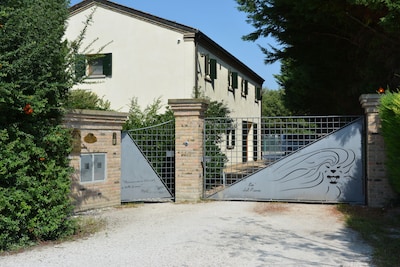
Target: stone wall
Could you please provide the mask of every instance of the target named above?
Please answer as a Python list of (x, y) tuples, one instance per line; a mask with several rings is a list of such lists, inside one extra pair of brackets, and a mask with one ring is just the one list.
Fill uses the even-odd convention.
[[(72, 177), (72, 196), (76, 211), (115, 206), (120, 204), (120, 177), (121, 155), (121, 132), (122, 126), (126, 119), (128, 114), (106, 111), (82, 110), (74, 110), (66, 115), (64, 123), (67, 127), (72, 129), (73, 140), (74, 140), (73, 150), (70, 156), (70, 163), (74, 170)], [(82, 181), (81, 172), (81, 168), (85, 169), (85, 163), (81, 163), (82, 154), (90, 157), (90, 155), (104, 155), (105, 159), (105, 165), (102, 162), (93, 164), (93, 166), (87, 165), (94, 168), (99, 167), (98, 170), (105, 168), (105, 180), (97, 180), (96, 176), (92, 181)], [(91, 170), (84, 170), (91, 172)]]

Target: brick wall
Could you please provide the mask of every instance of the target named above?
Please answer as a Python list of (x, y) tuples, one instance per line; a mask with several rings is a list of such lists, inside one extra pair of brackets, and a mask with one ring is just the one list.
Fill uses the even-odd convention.
[(204, 113), (208, 105), (208, 101), (196, 99), (180, 99), (176, 100), (169, 100), (168, 103), (174, 112), (175, 120), (175, 195), (175, 202), (192, 201), (198, 201), (202, 198), (203, 190), (203, 171), (202, 167), (203, 145)]
[(367, 205), (373, 207), (382, 207), (388, 204), (391, 200), (397, 197), (391, 188), (387, 175), (385, 163), (386, 160), (385, 145), (381, 131), (381, 125), (378, 110), (379, 100), (380, 96), (377, 94), (368, 94), (360, 96), (360, 100), (361, 104), (365, 111), (366, 125), (366, 173)]
[[(122, 125), (125, 121), (127, 117), (127, 113), (121, 113), (106, 111), (80, 110), (74, 110), (66, 115), (64, 124), (69, 128), (73, 129), (74, 149), (70, 156), (70, 165), (74, 168), (74, 172), (72, 176), (72, 196), (75, 206), (75, 210), (77, 211), (114, 206), (120, 204), (120, 176), (121, 154), (121, 133)], [(105, 169), (106, 173), (105, 181), (82, 182), (80, 177), (81, 167), (80, 165), (81, 155), (89, 155), (97, 153), (105, 153), (106, 163)]]

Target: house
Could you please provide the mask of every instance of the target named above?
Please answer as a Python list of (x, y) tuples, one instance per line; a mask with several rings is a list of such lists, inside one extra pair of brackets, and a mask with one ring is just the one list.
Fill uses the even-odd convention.
[(101, 97), (110, 101), (112, 110), (125, 112), (129, 110), (131, 99), (136, 97), (139, 105), (143, 108), (160, 98), (164, 106), (169, 99), (193, 98), (195, 89), (212, 100), (222, 101), (228, 105), (232, 117), (261, 117), (261, 89), (264, 80), (247, 66), (199, 30), (106, 0), (85, 0), (75, 5), (70, 8), (70, 15), (65, 35), (68, 40), (75, 40), (83, 30), (86, 19), (92, 15), (92, 21), (88, 27), (80, 52), (85, 55), (85, 65), (81, 68), (76, 68), (77, 74), (84, 76), (87, 83), (81, 84), (74, 88), (91, 90)]

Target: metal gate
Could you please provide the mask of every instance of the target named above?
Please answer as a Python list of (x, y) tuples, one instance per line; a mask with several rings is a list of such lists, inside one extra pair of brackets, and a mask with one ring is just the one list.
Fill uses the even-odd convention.
[(121, 165), (121, 202), (126, 202), (145, 201), (145, 202), (170, 200), (174, 199), (175, 183), (175, 128), (173, 120), (155, 126), (127, 131), (122, 132)]
[(365, 204), (365, 193), (363, 143), (364, 121), (362, 117), (352, 117), (325, 116), (318, 117), (245, 118), (225, 120), (223, 127), (219, 118), (206, 119), (205, 138), (204, 176), (205, 180), (204, 194), (205, 198), (225, 200), (258, 200), (298, 202), (313, 202), (346, 203)]

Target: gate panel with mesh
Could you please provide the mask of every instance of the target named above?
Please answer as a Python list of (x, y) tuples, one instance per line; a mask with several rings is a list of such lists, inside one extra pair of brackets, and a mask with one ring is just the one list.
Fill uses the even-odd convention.
[(155, 126), (127, 131), (123, 132), (122, 149), (121, 172), (121, 198), (122, 202), (137, 201), (158, 201), (162, 199), (170, 199), (174, 197), (175, 185), (175, 126), (173, 121), (169, 121)]
[[(355, 153), (357, 164), (363, 164), (361, 139), (363, 124), (362, 118), (353, 116), (314, 116), (312, 117), (279, 117), (222, 119), (216, 118), (207, 118), (205, 125), (204, 188), (204, 197), (217, 199), (222, 198), (239, 199), (266, 199), (271, 198), (271, 192), (264, 196), (259, 194), (251, 194), (250, 191), (265, 191), (265, 188), (261, 188), (249, 181), (251, 176), (257, 174), (257, 185), (266, 185), (267, 180), (274, 180), (278, 173), (265, 170), (283, 162), (293, 162), (303, 149), (312, 145), (312, 148), (308, 148), (308, 153), (314, 153), (314, 157), (329, 158), (328, 164), (322, 160), (320, 164), (325, 166), (329, 165), (333, 168), (335, 160), (328, 157), (327, 148), (334, 156), (342, 153), (341, 148), (348, 157)], [(289, 190), (283, 189), (287, 193), (279, 195), (274, 193), (272, 197), (278, 200), (292, 200), (305, 201), (309, 200), (316, 201), (328, 201), (323, 193), (315, 194), (316, 188), (314, 184), (308, 180), (303, 180), (307, 175), (295, 178), (288, 173), (287, 177), (292, 177), (285, 181), (285, 185), (277, 183), (268, 183), (267, 187), (278, 192), (288, 184), (295, 188), (308, 188), (300, 183), (307, 183), (314, 192), (301, 192), (297, 189), (296, 194), (287, 194)], [(325, 144), (320, 142), (349, 125), (355, 124), (361, 121), (361, 125), (357, 124), (358, 129), (353, 127), (344, 135), (350, 137), (354, 134), (353, 140), (334, 140), (340, 137), (331, 136), (332, 140)], [(303, 169), (311, 173), (313, 168), (322, 170), (322, 167), (317, 165), (313, 166), (305, 159), (301, 164), (293, 168), (293, 172), (299, 173)], [(225, 190), (235, 184), (237, 197), (231, 194), (224, 194)], [(363, 180), (352, 185), (363, 191)], [(359, 171), (357, 179), (362, 180), (362, 168), (356, 167)], [(344, 199), (338, 197), (329, 200), (333, 202), (340, 202)], [(362, 202), (362, 192), (355, 202)], [(321, 181), (321, 178), (313, 177), (314, 181)], [(290, 163), (281, 168), (289, 169)], [(299, 183), (294, 185), (289, 179)], [(316, 162), (319, 160), (314, 158), (312, 160)], [(323, 178), (323, 173), (318, 175)], [(335, 184), (336, 188), (340, 185)]]

